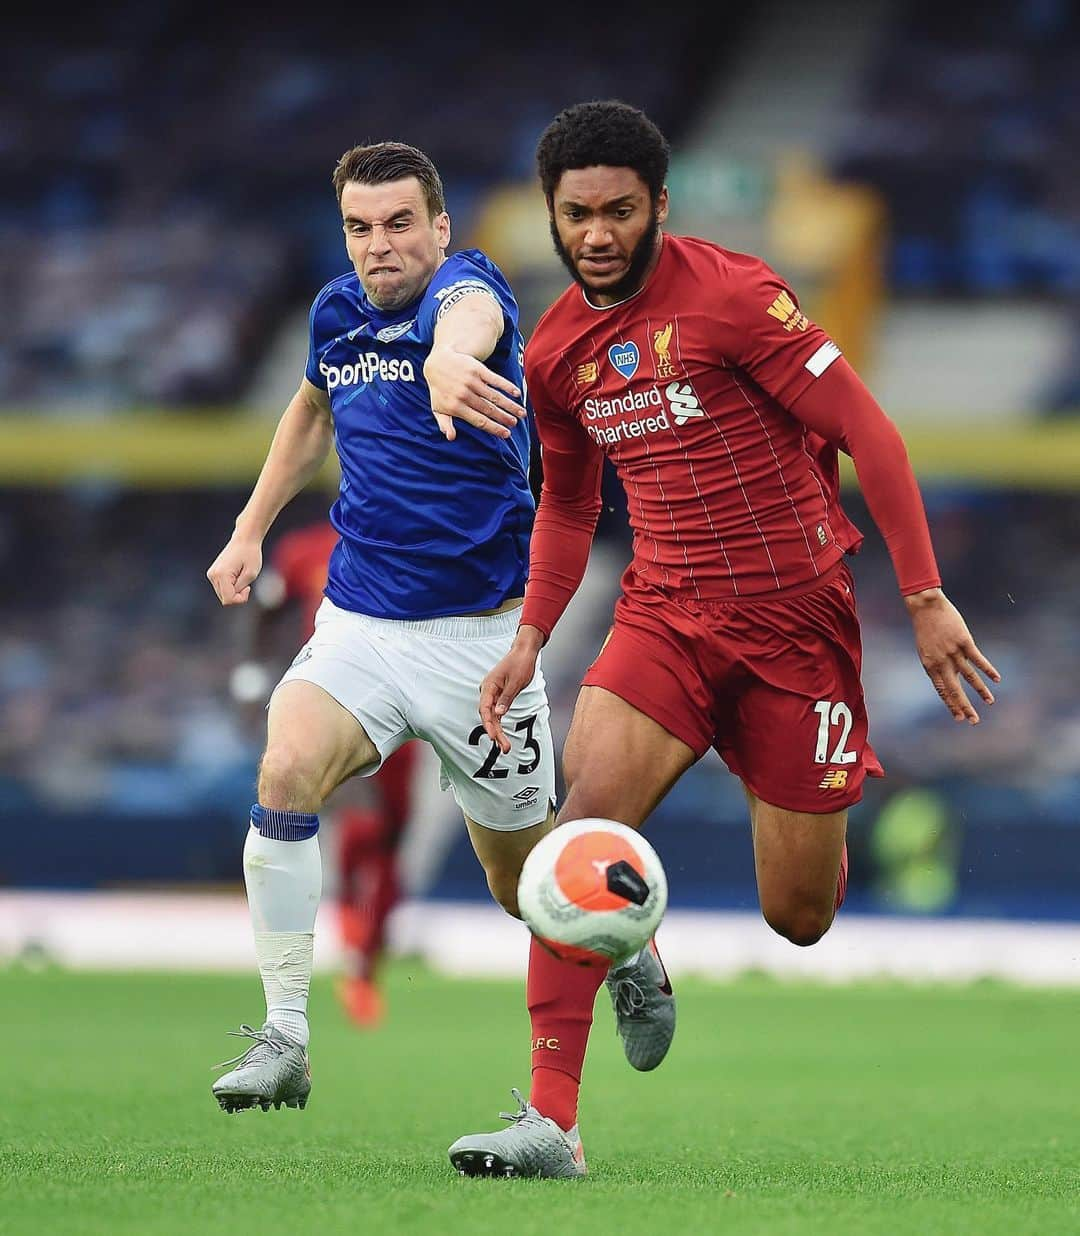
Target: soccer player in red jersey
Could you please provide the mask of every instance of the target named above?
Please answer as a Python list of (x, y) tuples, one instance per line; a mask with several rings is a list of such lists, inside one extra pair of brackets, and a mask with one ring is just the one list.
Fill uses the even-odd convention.
[[(533, 534), (526, 599), (514, 645), (482, 684), (481, 715), (488, 733), (506, 750), (500, 717), (532, 674), (537, 656), (583, 576), (599, 511), (602, 459), (611, 458), (626, 492), (635, 545), (610, 634), (585, 676), (563, 753), (566, 793), (559, 820), (602, 816), (639, 828), (681, 774), (713, 746), (743, 783), (749, 807), (760, 904), (768, 925), (797, 945), (812, 945), (827, 931), (845, 894), (847, 811), (861, 796), (864, 778), (883, 774), (868, 740), (853, 580), (844, 559), (863, 539), (839, 507), (837, 450), (851, 455), (871, 514), (884, 537), (913, 627), (918, 656), (946, 707), (959, 722), (979, 721), (963, 682), (989, 705), (994, 697), (981, 675), (1000, 680), (942, 590), (920, 495), (901, 436), (825, 332), (806, 318), (792, 290), (761, 260), (702, 240), (666, 235), (668, 144), (646, 115), (619, 102), (572, 106), (557, 117), (540, 139), (538, 165), (556, 249), (575, 282), (543, 316), (527, 348), (526, 374), (543, 451), (544, 481)], [(559, 962), (533, 941), (528, 982), (533, 1051), (532, 1096), (509, 1129), (459, 1140), (478, 1174), (576, 1175), (558, 1141), (573, 1145), (583, 1165), (576, 1125), (578, 1087), (600, 972)], [(675, 1024), (670, 986), (653, 948), (608, 978), (627, 1055), (638, 1068), (655, 1068), (667, 1050)]]
[[(375, 803), (359, 804), (341, 796), (356, 793), (354, 781), (341, 788), (335, 814), (339, 863), (339, 909), (346, 972), (337, 990), (345, 1011), (352, 1021), (364, 1029), (380, 1023), (385, 1006), (375, 979), (384, 946), (388, 917), (400, 899), (398, 852), (411, 807), (417, 743), (407, 743), (389, 756), (367, 783), (375, 793)], [(256, 664), (235, 677), (252, 683), (258, 673), (264, 681), (263, 700), (280, 676), (257, 663), (273, 659), (273, 637), (282, 617), (298, 618), (303, 643), (314, 629), (315, 613), (322, 601), (327, 580), (328, 561), (339, 535), (328, 521), (321, 521), (287, 533), (277, 542), (269, 564), (256, 582), (255, 595), (259, 616), (254, 637)], [(292, 650), (297, 646), (296, 630), (290, 621), (286, 645)]]

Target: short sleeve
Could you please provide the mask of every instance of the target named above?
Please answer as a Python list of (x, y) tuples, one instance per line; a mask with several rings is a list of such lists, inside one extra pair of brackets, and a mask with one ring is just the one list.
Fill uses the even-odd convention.
[(740, 276), (725, 315), (734, 329), (728, 355), (755, 380), (758, 385), (785, 407), (790, 407), (841, 354), (839, 347), (802, 312), (795, 294), (765, 263), (760, 263)]
[(313, 302), (309, 315), (308, 338), (308, 354), (305, 372), (305, 379), (314, 386), (323, 391), (327, 390), (326, 378), (320, 370), (319, 358), (316, 341), (317, 334), (316, 330), (318, 313), (322, 302), (322, 295)]
[(465, 255), (457, 254), (447, 260), (436, 273), (422, 300), (417, 322), (418, 332), (423, 339), (433, 339), (435, 326), (441, 317), (460, 301), (472, 295), (489, 295), (503, 311), (504, 325), (516, 323), (516, 309), (507, 285), (494, 268), (476, 261), (469, 260)]

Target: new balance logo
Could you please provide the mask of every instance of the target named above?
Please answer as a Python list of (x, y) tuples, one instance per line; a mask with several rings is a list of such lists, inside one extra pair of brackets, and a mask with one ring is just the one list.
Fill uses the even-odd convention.
[(784, 329), (789, 332), (796, 330), (805, 331), (809, 324), (806, 315), (800, 312), (792, 298), (787, 292), (780, 292), (766, 312), (784, 324)]
[(581, 364), (574, 370), (574, 379), (576, 384), (580, 386), (590, 385), (596, 382), (598, 378), (598, 363), (594, 361)]
[(848, 770), (831, 770), (826, 773), (819, 784), (818, 788), (824, 790), (846, 789), (848, 776)]

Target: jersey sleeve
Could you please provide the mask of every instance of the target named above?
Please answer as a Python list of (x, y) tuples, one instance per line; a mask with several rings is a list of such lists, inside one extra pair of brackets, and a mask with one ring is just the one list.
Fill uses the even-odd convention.
[(319, 356), (317, 350), (317, 334), (318, 320), (323, 301), (323, 295), (321, 292), (312, 305), (309, 314), (308, 337), (308, 355), (305, 370), (305, 379), (320, 390), (327, 391), (326, 379), (319, 367)]
[(725, 352), (764, 390), (788, 409), (841, 354), (840, 348), (802, 312), (795, 294), (765, 263), (757, 263), (747, 271), (740, 271), (728, 297), (724, 315), (732, 332)]
[(940, 586), (941, 581), (920, 492), (902, 436), (846, 361), (841, 359), (821, 381), (811, 384), (792, 405), (792, 414), (821, 438), (845, 451), (853, 460), (865, 501), (890, 554), (901, 593), (905, 596)]
[(417, 325), (421, 339), (433, 339), (435, 326), (442, 316), (463, 299), (472, 295), (488, 295), (499, 305), (504, 317), (504, 332), (515, 327), (518, 319), (517, 306), (508, 284), (497, 267), (477, 252), (469, 251), (449, 257), (436, 272), (423, 297), (418, 314)]
[(531, 539), (529, 576), (520, 624), (537, 627), (548, 637), (584, 577), (601, 504), (603, 452), (547, 387), (526, 356), (527, 382), (541, 448), (543, 482)]

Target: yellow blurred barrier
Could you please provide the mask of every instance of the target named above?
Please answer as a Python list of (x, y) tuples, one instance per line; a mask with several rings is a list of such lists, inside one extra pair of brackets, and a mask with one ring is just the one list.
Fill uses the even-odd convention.
[[(121, 415), (100, 421), (32, 416), (0, 416), (0, 485), (36, 488), (97, 480), (141, 488), (180, 489), (250, 485), (259, 471), (276, 422), (263, 416), (228, 414), (175, 415), (148, 411), (139, 415)], [(903, 431), (917, 474), (925, 480), (954, 480), (1017, 488), (1069, 492), (1080, 492), (1080, 419), (979, 427), (949, 426), (947, 412), (932, 423)], [(331, 485), (337, 470), (332, 456), (321, 477)]]

